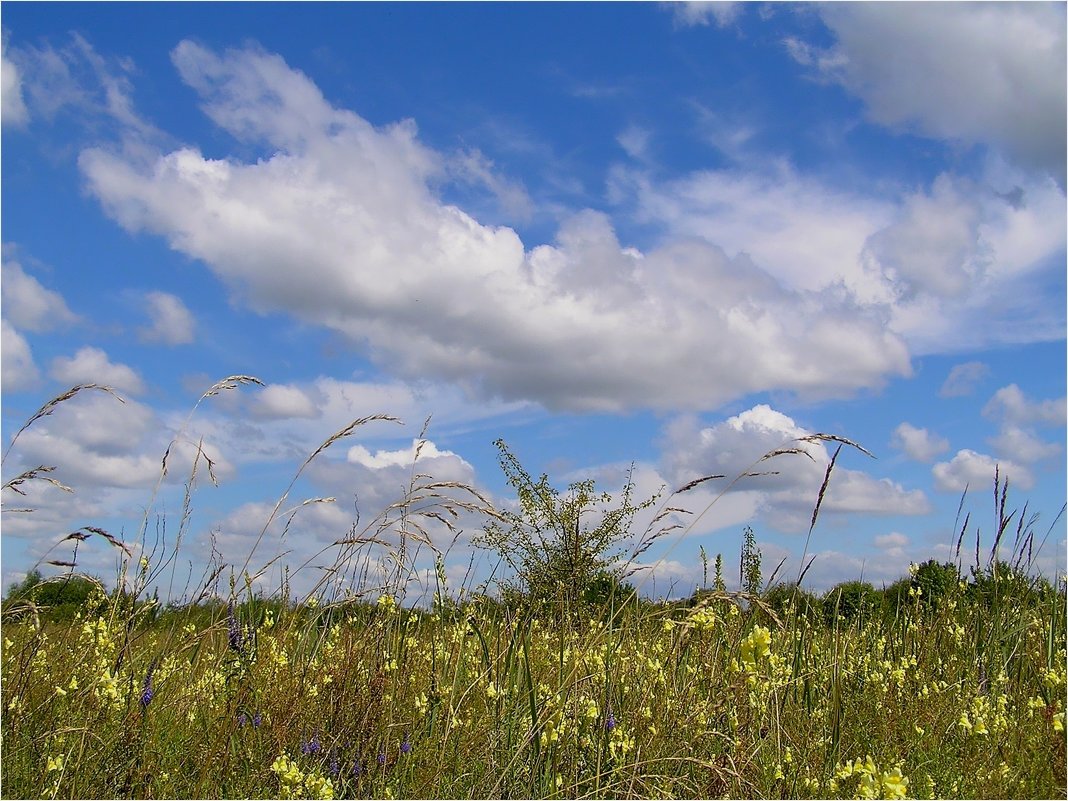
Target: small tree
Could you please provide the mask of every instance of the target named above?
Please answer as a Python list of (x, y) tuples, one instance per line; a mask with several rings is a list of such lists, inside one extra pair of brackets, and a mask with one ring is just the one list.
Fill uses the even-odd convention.
[(555, 611), (562, 618), (575, 618), (604, 596), (604, 587), (616, 585), (622, 577), (616, 562), (622, 551), (621, 545), (629, 539), (635, 515), (653, 504), (657, 496), (636, 504), (633, 499), (634, 485), (629, 475), (614, 508), (610, 493), (597, 491), (593, 480), (574, 481), (563, 494), (551, 486), (547, 475), (542, 474), (536, 482), (502, 440), (496, 440), (500, 464), (509, 483), (517, 493), (520, 510), (499, 512), (499, 518), (488, 522), (477, 542), (496, 551), (515, 573), (514, 583), (505, 585), (505, 597), (515, 599), (520, 596), (534, 611)]
[(828, 625), (834, 625), (837, 617), (841, 617), (850, 622), (862, 622), (870, 618), (881, 599), (871, 583), (855, 580), (840, 583), (826, 593), (822, 599), (824, 618)]
[(745, 592), (757, 596), (761, 591), (763, 582), (761, 570), (762, 554), (756, 543), (755, 534), (750, 526), (745, 526), (742, 547), (740, 558), (740, 582)]

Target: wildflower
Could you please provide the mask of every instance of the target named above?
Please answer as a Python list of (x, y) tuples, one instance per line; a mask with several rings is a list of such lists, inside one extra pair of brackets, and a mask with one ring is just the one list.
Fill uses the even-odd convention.
[(610, 709), (607, 713), (605, 720), (605, 727), (607, 731), (611, 732), (616, 726), (616, 720), (613, 714)]
[(49, 757), (47, 763), (46, 772), (62, 771), (64, 767), (64, 758), (61, 754), (54, 757)]
[(384, 766), (386, 762), (387, 757), (384, 751), (380, 751), (377, 756), (377, 761), (380, 766)]
[(412, 747), (409, 737), (408, 733), (405, 733), (403, 740), (400, 746), (400, 750), (401, 754), (407, 754), (411, 751)]
[(303, 754), (307, 755), (319, 753), (321, 750), (321, 744), (317, 735), (314, 735), (309, 742), (303, 744), (301, 749)]
[(1055, 732), (1063, 732), (1065, 729), (1065, 712), (1061, 712), (1053, 715), (1053, 726)]
[(243, 648), (243, 634), (238, 620), (235, 614), (233, 602), (231, 601), (228, 606), (228, 640), (229, 648), (234, 651), (241, 652)]
[(239, 712), (237, 716), (237, 722), (239, 727), (242, 727), (246, 725), (248, 721), (247, 716), (244, 712)]
[(256, 728), (260, 727), (262, 720), (262, 713), (256, 713), (253, 718), (253, 727)]
[(140, 698), (140, 702), (142, 709), (147, 709), (154, 696), (152, 681), (152, 677), (155, 666), (155, 660), (150, 664), (145, 676), (142, 692)]
[(767, 628), (757, 625), (749, 635), (740, 644), (740, 654), (741, 660), (746, 669), (755, 671), (758, 661), (769, 655), (771, 647), (771, 634)]

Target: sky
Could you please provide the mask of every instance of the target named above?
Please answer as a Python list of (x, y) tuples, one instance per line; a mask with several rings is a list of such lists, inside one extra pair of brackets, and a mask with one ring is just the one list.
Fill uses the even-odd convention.
[[(383, 544), (335, 544), (374, 532), (415, 480), (467, 500), (463, 483), (503, 510), (516, 508), (494, 444), (500, 438), (534, 478), (545, 472), (559, 490), (591, 478), (617, 502), (629, 474), (636, 500), (657, 496), (632, 531), (677, 523), (633, 560), (631, 580), (650, 596), (686, 595), (706, 580), (701, 554), (723, 554), (727, 584), (736, 587), (743, 529), (753, 527), (767, 576), (798, 577), (814, 592), (857, 578), (886, 585), (928, 558), (970, 565), (988, 560), (997, 526), (993, 482), (1008, 482), (1006, 554), (1021, 520), (1033, 530), (1032, 568), (1052, 577), (1065, 571), (1066, 52), (1064, 3), (812, 4), (15, 3), (2, 6), (2, 412), (5, 483), (40, 465), (51, 473), (4, 490), (1, 563), (4, 587), (54, 560), (113, 581), (124, 552), (100, 535), (62, 540), (93, 525), (124, 544), (135, 573), (143, 557), (161, 594), (187, 599), (210, 570), (254, 575), (258, 590), (306, 592), (325, 576), (342, 583), (354, 576), (323, 571), (338, 558), (366, 559), (372, 578), (397, 537), (395, 526), (377, 534)], [(432, 585), (437, 553), (448, 592), (506, 575), (476, 540), (486, 517), (460, 509), (452, 530), (424, 516), (425, 543), (413, 544), (413, 597)], [(45, 402), (86, 382), (111, 388), (81, 391), (18, 433)], [(811, 516), (838, 441), (801, 439), (818, 433), (848, 440), (835, 460), (814, 529)], [(219, 380), (238, 375), (258, 378), (206, 396)], [(374, 415), (314, 455), (316, 448), (353, 422)]]

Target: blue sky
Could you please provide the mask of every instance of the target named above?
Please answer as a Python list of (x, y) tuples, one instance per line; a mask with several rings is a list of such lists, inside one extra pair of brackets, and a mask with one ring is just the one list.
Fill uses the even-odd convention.
[[(501, 436), (533, 475), (547, 471), (559, 487), (587, 476), (614, 492), (631, 464), (638, 492), (702, 514), (641, 556), (644, 592), (685, 594), (702, 580), (699, 549), (723, 554), (735, 584), (742, 529), (751, 524), (770, 568), (787, 559), (781, 575), (796, 576), (802, 551), (817, 557), (805, 580), (814, 591), (860, 575), (878, 585), (904, 575), (911, 561), (955, 559), (955, 520), (965, 487), (971, 563), (977, 527), (986, 553), (993, 530), (994, 467), (1010, 481), (1009, 507), (1036, 513), (1037, 568), (1051, 576), (1065, 569), (1065, 282), (1065, 6), (1061, 4), (105, 4), (6, 3), (2, 15), (3, 443), (46, 401), (78, 382), (109, 384), (125, 401), (86, 391), (23, 433), (4, 460), (4, 480), (44, 464), (73, 494), (41, 481), (4, 498), (2, 571), (5, 587), (41, 559), (70, 559), (55, 541), (86, 524), (103, 527), (152, 560), (160, 519), (172, 543), (182, 517), (182, 487), (198, 441), (215, 465), (218, 488), (199, 476), (171, 591), (196, 583), (210, 554), (240, 569), (300, 463), (328, 436), (356, 418), (384, 412), (405, 423), (372, 422), (313, 461), (283, 506), (330, 496), (297, 512), (285, 537), (272, 525), (248, 562), (253, 570), (279, 554), (264, 587), (289, 563), (294, 590), (310, 587), (331, 557), (330, 543), (398, 499), (412, 476), (413, 443), (432, 414), (416, 471), (473, 485), (501, 507), (513, 503), (492, 443)], [(780, 456), (777, 475), (669, 494), (703, 474), (741, 475), (763, 454), (817, 431), (855, 440), (877, 458), (843, 449), (808, 546), (808, 520), (833, 448), (810, 442), (811, 457)], [(470, 542), (481, 520), (464, 515), (458, 539), (430, 526), (453, 588), (488, 576), (493, 563)], [(107, 578), (119, 552), (95, 536), (79, 547), (78, 567)], [(252, 374), (266, 386), (246, 386), (194, 403), (217, 379)], [(180, 432), (167, 477), (157, 493), (162, 455)], [(421, 571), (434, 565), (429, 546), (417, 558)]]

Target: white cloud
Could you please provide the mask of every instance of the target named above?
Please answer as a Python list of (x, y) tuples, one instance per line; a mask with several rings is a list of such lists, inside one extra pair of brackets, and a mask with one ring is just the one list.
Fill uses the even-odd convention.
[(906, 535), (895, 532), (889, 534), (876, 536), (874, 539), (875, 546), (882, 549), (898, 549), (902, 548), (909, 543), (909, 539)]
[(907, 298), (921, 291), (940, 296), (952, 297), (962, 295), (979, 277), (986, 261), (978, 246), (978, 229), (981, 221), (979, 208), (944, 174), (935, 181), (931, 193), (919, 192), (905, 199), (899, 220), (871, 237), (865, 250), (904, 292)]
[(832, 3), (822, 6), (819, 12), (838, 40), (830, 53), (820, 53), (820, 68), (864, 100), (871, 118), (879, 124), (910, 127), (928, 136), (991, 144), (1022, 165), (1046, 170), (1063, 185), (1065, 172), (1066, 106), (1065, 14), (1063, 5), (1050, 3), (1006, 4), (925, 4)]
[(22, 83), (20, 70), (7, 56), (7, 35), (3, 39), (3, 49), (0, 53), (0, 122), (4, 127), (25, 125), (29, 117), (22, 95)]
[(38, 421), (21, 435), (13, 452), (22, 463), (56, 465), (56, 477), (71, 486), (120, 487), (149, 487), (159, 477), (162, 446), (152, 457), (142, 450), (154, 429), (156, 418), (149, 408), (131, 400), (121, 403), (111, 396), (100, 393), (84, 393), (73, 400), (60, 404), (51, 416)]
[(102, 119), (111, 119), (123, 126), (124, 145), (132, 146), (145, 139), (154, 137), (159, 133), (138, 117), (133, 109), (131, 81), (128, 76), (134, 67), (129, 60), (103, 58), (81, 34), (73, 33), (68, 44), (58, 48), (48, 44), (41, 47), (25, 46), (10, 49), (6, 55), (16, 66), (22, 78), (23, 98), (33, 117), (52, 121), (65, 109), (78, 112), (77, 122), (92, 127)]
[(997, 436), (988, 440), (997, 454), (1002, 455), (1011, 460), (1026, 464), (1031, 464), (1056, 457), (1063, 450), (1059, 444), (1046, 442), (1040, 439), (1031, 431), (1012, 425), (1005, 425)]
[(522, 184), (502, 176), (496, 169), (492, 161), (477, 149), (461, 153), (450, 160), (449, 167), (458, 180), (482, 186), (495, 197), (499, 206), (507, 217), (527, 222), (534, 213), (533, 202)]
[(187, 344), (193, 342), (195, 323), (192, 315), (181, 299), (172, 294), (160, 291), (152, 291), (145, 296), (148, 314), (152, 321), (151, 327), (140, 329), (140, 334), (145, 341), (154, 342), (158, 341), (170, 345)]
[(57, 357), (53, 360), (50, 373), (51, 377), (60, 382), (69, 385), (88, 383), (95, 383), (110, 386), (118, 390), (134, 394), (144, 393), (144, 384), (138, 373), (127, 365), (110, 362), (106, 353), (102, 349), (86, 346), (70, 357)]
[(447, 450), (441, 452), (432, 441), (415, 439), (409, 448), (391, 451), (379, 450), (372, 454), (364, 446), (358, 445), (353, 446), (348, 450), (347, 459), (350, 463), (359, 464), (372, 469), (381, 469), (391, 467), (410, 467), (418, 461), (421, 466), (425, 462), (437, 459), (444, 459), (458, 463), (458, 467), (466, 474), (470, 474), (473, 469), (468, 463), (456, 454)]
[(1053, 399), (1042, 401), (1031, 401), (1016, 384), (1011, 384), (999, 389), (983, 409), (983, 415), (989, 418), (1000, 419), (1006, 422), (1020, 424), (1036, 423), (1051, 426), (1064, 426), (1068, 417), (1068, 409), (1065, 398)]
[(72, 313), (59, 293), (45, 288), (33, 277), (26, 273), (19, 262), (8, 258), (6, 252), (2, 268), (3, 295), (3, 315), (19, 328), (34, 332), (41, 332), (53, 330), (75, 322), (78, 318)]
[[(475, 396), (535, 400), (554, 408), (616, 410), (637, 406), (709, 408), (751, 392), (781, 388), (814, 397), (844, 396), (910, 371), (907, 351), (880, 319), (843, 298), (786, 287), (743, 255), (730, 259), (716, 247), (694, 242), (656, 249), (639, 258), (620, 244), (607, 218), (591, 212), (578, 215), (561, 228), (558, 242), (527, 251), (513, 230), (485, 227), (456, 207), (444, 205), (430, 192), (429, 181), (441, 172), (441, 158), (418, 143), (411, 122), (377, 130), (352, 112), (333, 109), (304, 75), (288, 68), (281, 59), (252, 49), (216, 54), (185, 41), (173, 54), (184, 79), (203, 95), (207, 114), (237, 137), (265, 146), (272, 155), (251, 163), (207, 159), (190, 147), (167, 154), (146, 170), (102, 149), (85, 151), (79, 159), (93, 192), (124, 227), (159, 232), (177, 249), (204, 262), (255, 310), (281, 310), (368, 343), (375, 359), (402, 377), (453, 381)], [(834, 205), (848, 221), (857, 202)], [(814, 230), (803, 227), (800, 242), (811, 243)], [(822, 247), (837, 253), (833, 236)]]
[(980, 183), (942, 174), (929, 191), (923, 190), (905, 199), (896, 222), (872, 234), (861, 256), (870, 278), (884, 291), (891, 306), (890, 328), (908, 341), (914, 353), (942, 353), (1005, 344), (1050, 341), (1063, 337), (1065, 314), (1063, 305), (1049, 304), (1049, 294), (1063, 268), (1065, 241), (1065, 197), (1051, 179), (1028, 177), (992, 159)]
[(637, 197), (639, 219), (661, 223), (676, 237), (696, 237), (719, 246), (732, 258), (744, 253), (780, 283), (792, 288), (813, 291), (826, 290), (843, 283), (864, 302), (885, 300), (886, 292), (864, 270), (858, 258), (870, 234), (890, 223), (896, 211), (891, 203), (832, 188), (775, 160), (761, 170), (709, 170), (696, 172), (662, 184), (655, 184), (642, 172), (617, 170), (614, 179), (619, 197)]
[(618, 143), (629, 156), (635, 159), (642, 160), (647, 156), (651, 134), (649, 130), (632, 124), (616, 137)]
[(253, 416), (260, 419), (317, 418), (320, 413), (314, 402), (303, 389), (295, 385), (271, 384), (258, 391), (250, 405)]
[(39, 372), (33, 360), (31, 349), (26, 339), (5, 319), (0, 322), (0, 342), (2, 369), (2, 383), (4, 392), (16, 392), (32, 387), (39, 377)]
[(973, 361), (956, 365), (951, 369), (939, 392), (940, 397), (958, 397), (971, 395), (979, 381), (986, 377), (990, 371), (988, 366), (984, 362)]
[(906, 422), (902, 422), (895, 430), (891, 442), (892, 446), (901, 450), (912, 459), (921, 462), (929, 462), (949, 448), (949, 442), (944, 438), (931, 433), (925, 428), (918, 428)]
[(745, 3), (739, 2), (730, 2), (726, 0), (684, 0), (680, 2), (670, 2), (665, 4), (671, 9), (676, 26), (684, 27), (706, 26), (713, 22), (719, 27), (725, 27), (736, 21), (744, 11)]
[(939, 490), (947, 492), (963, 492), (966, 488), (984, 490), (993, 484), (996, 470), (1002, 481), (1008, 479), (1016, 486), (1024, 490), (1030, 489), (1034, 484), (1033, 477), (1028, 469), (1011, 461), (996, 459), (988, 455), (978, 453), (969, 449), (962, 449), (948, 462), (941, 462), (934, 465), (932, 471), (936, 486)]
[[(707, 475), (724, 475), (725, 479), (707, 482), (710, 491), (719, 491), (743, 473), (755, 472), (761, 474), (735, 482), (734, 488), (761, 494), (760, 514), (781, 531), (803, 531), (808, 528), (830, 456), (823, 444), (817, 442), (799, 443), (797, 438), (808, 435), (789, 417), (762, 404), (713, 426), (700, 428), (693, 418), (679, 418), (667, 426), (664, 439), (666, 474), (675, 487)], [(931, 509), (922, 490), (909, 490), (887, 479), (878, 479), (837, 462), (819, 514), (925, 514)], [(814, 458), (789, 453), (761, 462), (762, 455), (781, 449), (803, 446)]]

